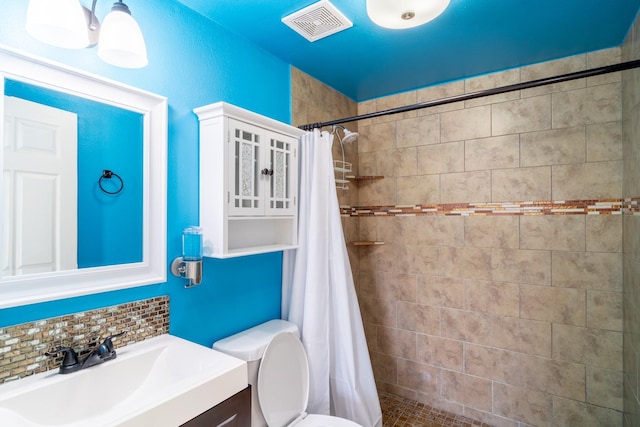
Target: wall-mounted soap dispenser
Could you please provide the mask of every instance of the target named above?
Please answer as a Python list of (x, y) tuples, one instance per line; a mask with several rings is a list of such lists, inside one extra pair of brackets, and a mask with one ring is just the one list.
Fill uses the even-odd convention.
[(202, 232), (200, 227), (193, 226), (183, 229), (182, 242), (183, 256), (174, 259), (171, 265), (171, 272), (178, 277), (183, 277), (189, 280), (188, 284), (184, 285), (186, 289), (200, 284), (202, 277)]

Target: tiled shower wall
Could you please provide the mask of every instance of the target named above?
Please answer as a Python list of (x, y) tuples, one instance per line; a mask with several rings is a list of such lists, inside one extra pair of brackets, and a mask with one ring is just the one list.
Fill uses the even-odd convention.
[[(617, 426), (622, 425), (622, 215), (522, 215), (506, 212), (491, 216), (456, 216), (436, 215), (359, 218), (359, 239), (385, 241), (385, 245), (359, 248), (359, 296), (377, 382), (381, 389), (498, 426), (571, 426), (582, 425)], [(364, 175), (385, 175), (384, 179), (359, 185), (359, 206), (394, 205), (621, 199), (622, 191), (621, 74), (616, 73), (359, 122), (359, 172)], [(361, 114), (620, 62), (619, 48), (568, 58), (361, 103), (358, 110)]]
[[(378, 388), (498, 426), (534, 425), (539, 426), (622, 425), (622, 215), (528, 215), (510, 213), (488, 216), (441, 215), (443, 204), (557, 201), (610, 201), (622, 198), (621, 74), (617, 73), (358, 122), (359, 137), (356, 170), (361, 175), (385, 175), (384, 179), (352, 183), (349, 198), (339, 193), (341, 204), (353, 207), (398, 207), (401, 212), (417, 204), (430, 204), (434, 213), (428, 215), (351, 217), (344, 220), (346, 240), (383, 241), (384, 245), (349, 248)], [(620, 62), (620, 48), (573, 57), (360, 103), (361, 114)], [(335, 119), (342, 115), (330, 114), (321, 119), (307, 115), (295, 124)], [(317, 94), (300, 99), (322, 105), (324, 97)]]
[[(640, 215), (623, 215), (624, 297), (624, 387), (625, 427), (640, 426), (640, 386), (638, 382), (640, 377)], [(624, 159), (623, 194), (627, 197), (637, 197), (640, 193), (640, 69), (636, 69), (624, 72), (622, 89), (623, 103), (623, 147)], [(636, 20), (622, 49), (624, 61), (640, 59), (640, 24)]]

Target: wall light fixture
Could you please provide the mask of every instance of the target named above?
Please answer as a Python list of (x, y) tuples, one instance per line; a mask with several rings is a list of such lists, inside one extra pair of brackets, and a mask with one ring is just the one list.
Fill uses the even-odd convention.
[(202, 266), (203, 240), (202, 231), (200, 227), (191, 226), (183, 230), (182, 238), (183, 256), (175, 258), (171, 265), (171, 271), (175, 276), (189, 279), (188, 284), (184, 287), (189, 288), (200, 284), (202, 279)]
[(95, 14), (97, 0), (93, 0), (91, 10), (82, 6), (78, 0), (30, 0), (27, 9), (26, 30), (33, 37), (47, 44), (68, 49), (81, 49), (98, 45), (98, 56), (104, 61), (115, 66), (126, 68), (142, 68), (148, 64), (146, 45), (138, 23), (134, 20), (127, 5), (120, 0), (114, 3), (110, 13), (106, 16), (101, 26)]
[(426, 23), (434, 19), (442, 13), (448, 6), (451, 0), (396, 0), (392, 1), (386, 0), (366, 0), (367, 13), (371, 20), (379, 26), (391, 29), (405, 29), (415, 27)]

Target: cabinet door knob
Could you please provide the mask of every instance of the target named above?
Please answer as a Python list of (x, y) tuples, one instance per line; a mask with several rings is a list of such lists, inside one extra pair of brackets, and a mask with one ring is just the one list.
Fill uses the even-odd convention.
[(273, 169), (270, 169), (266, 168), (261, 170), (261, 174), (266, 175), (272, 176), (274, 172)]

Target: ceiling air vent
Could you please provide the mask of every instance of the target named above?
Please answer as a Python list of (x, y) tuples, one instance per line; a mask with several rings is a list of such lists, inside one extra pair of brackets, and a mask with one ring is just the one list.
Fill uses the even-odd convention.
[(350, 21), (328, 1), (322, 0), (307, 7), (287, 16), (281, 21), (311, 42), (315, 41), (335, 33), (346, 29), (352, 27), (352, 22)]

